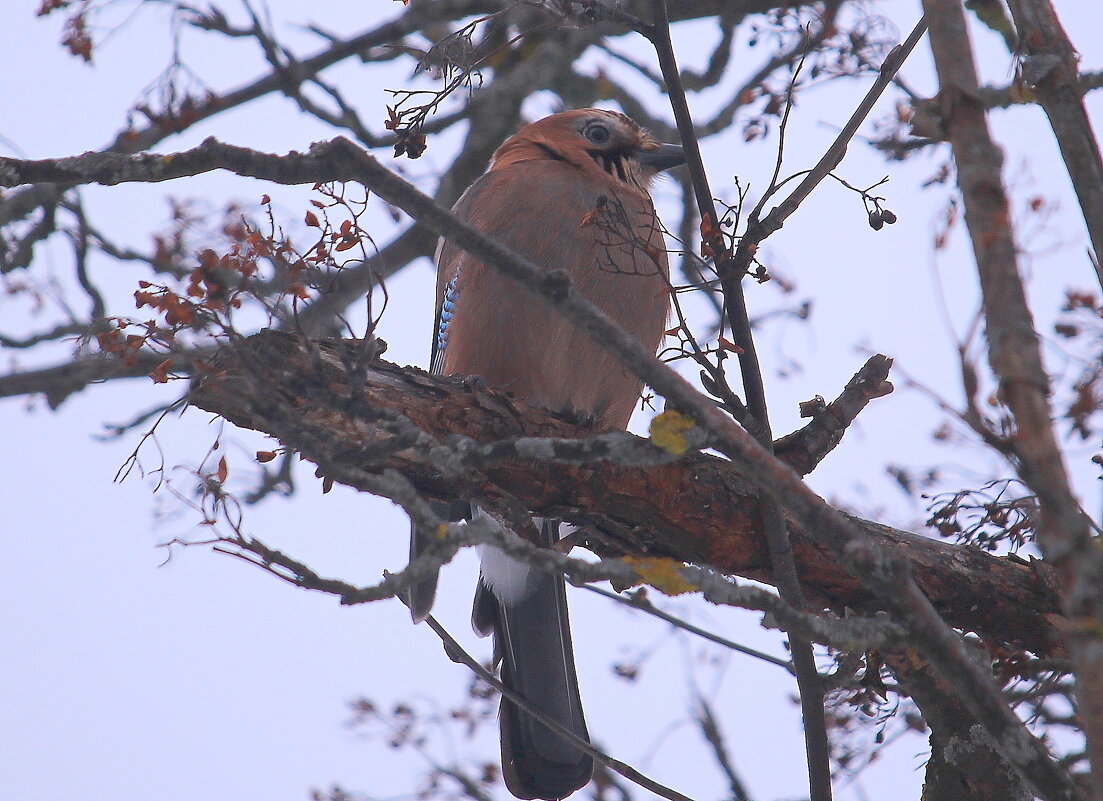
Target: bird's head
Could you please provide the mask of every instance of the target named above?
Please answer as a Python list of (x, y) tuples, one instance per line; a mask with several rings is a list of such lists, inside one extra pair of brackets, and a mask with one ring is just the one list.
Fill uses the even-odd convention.
[(656, 173), (685, 163), (681, 146), (661, 143), (629, 117), (613, 111), (591, 108), (566, 111), (549, 116), (524, 126), (495, 152), (491, 170), (517, 162), (547, 159), (566, 162), (596, 177), (596, 171), (606, 174), (612, 181), (645, 191)]

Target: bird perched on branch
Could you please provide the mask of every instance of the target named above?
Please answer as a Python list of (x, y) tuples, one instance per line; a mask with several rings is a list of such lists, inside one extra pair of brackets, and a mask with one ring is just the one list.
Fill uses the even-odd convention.
[[(574, 288), (650, 349), (658, 349), (670, 304), (667, 256), (663, 236), (647, 187), (658, 172), (683, 163), (681, 147), (659, 143), (628, 117), (611, 111), (583, 109), (561, 112), (525, 126), (496, 150), (488, 171), (467, 190), (453, 208), (456, 215), (547, 270), (564, 270)], [(437, 252), (437, 307), (431, 366), (434, 373), (475, 376), (532, 404), (591, 418), (599, 432), (625, 429), (643, 385), (607, 351), (544, 302), (443, 238)], [(503, 683), (526, 699), (529, 705), (588, 742), (575, 671), (563, 579), (515, 559), (496, 548), (483, 547), (473, 623), (480, 635), (493, 634)], [(521, 799), (561, 799), (585, 785), (592, 775), (592, 758), (575, 742), (554, 731), (504, 697), (500, 713), (503, 772), (508, 789)], [(428, 616), (437, 584), (435, 576), (412, 589), (409, 602), (415, 621)], [(558, 522), (535, 519), (542, 546), (558, 540)], [(427, 547), (434, 534), (413, 530), (411, 559)]]

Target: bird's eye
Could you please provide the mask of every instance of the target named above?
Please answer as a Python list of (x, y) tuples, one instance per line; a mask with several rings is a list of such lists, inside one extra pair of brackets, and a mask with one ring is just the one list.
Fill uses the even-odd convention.
[(610, 138), (610, 131), (605, 125), (598, 123), (589, 125), (585, 130), (584, 134), (588, 140), (595, 144), (602, 145), (607, 143)]

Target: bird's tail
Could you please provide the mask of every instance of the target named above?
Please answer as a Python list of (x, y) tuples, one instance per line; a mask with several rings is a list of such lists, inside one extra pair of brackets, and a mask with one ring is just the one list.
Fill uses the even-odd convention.
[[(564, 579), (513, 559), (496, 548), (482, 548), (483, 568), (471, 622), (480, 635), (495, 634), (495, 657), (501, 661), (501, 679), (504, 685), (522, 696), (536, 710), (562, 726), (584, 741), (589, 742), (578, 686), (567, 609)], [(507, 789), (518, 798), (551, 801), (564, 798), (587, 784), (593, 772), (593, 759), (573, 742), (555, 732), (503, 696), (500, 713), (502, 764)], [(537, 521), (547, 545), (558, 538), (558, 525), (550, 521)]]
[[(407, 604), (414, 622), (419, 623), (430, 614), (434, 602), (438, 579), (438, 570), (433, 570), (427, 577), (411, 586), (407, 594)], [(471, 517), (470, 504), (466, 502), (441, 503), (430, 502), (433, 512), (442, 520), (455, 521)], [(435, 542), (437, 534), (433, 531), (425, 531), (411, 522), (410, 547), (410, 563), (427, 550)]]

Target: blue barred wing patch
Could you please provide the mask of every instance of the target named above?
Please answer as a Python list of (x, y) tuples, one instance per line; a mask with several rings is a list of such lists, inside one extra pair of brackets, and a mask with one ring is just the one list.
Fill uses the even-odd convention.
[(443, 368), (444, 356), (447, 347), (449, 336), (449, 326), (454, 314), (456, 301), (458, 297), (458, 284), (459, 272), (445, 285), (440, 308), (438, 314), (438, 320), (433, 361), (431, 367), (431, 372), (438, 373)]

